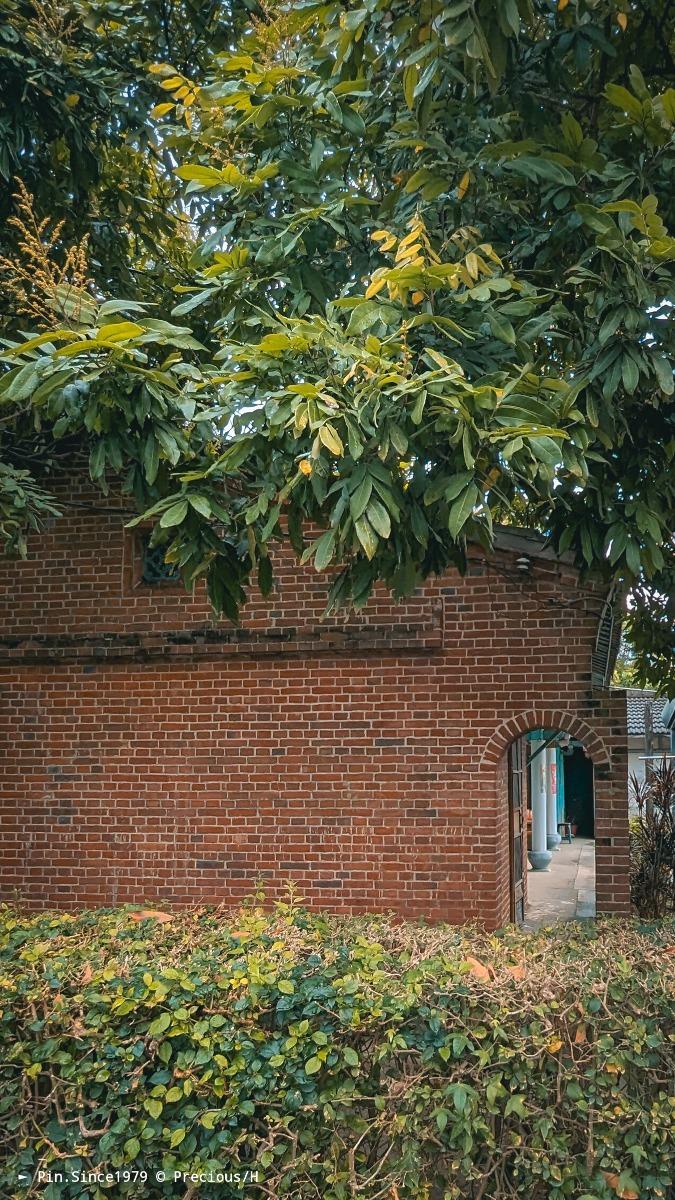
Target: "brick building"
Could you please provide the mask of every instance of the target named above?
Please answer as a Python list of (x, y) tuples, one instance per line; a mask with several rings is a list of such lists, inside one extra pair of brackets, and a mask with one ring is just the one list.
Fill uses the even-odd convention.
[(0, 574), (8, 599), (0, 629), (0, 695), (4, 767), (0, 792), (2, 896), (21, 894), (29, 905), (69, 907), (142, 901), (157, 904), (240, 901), (262, 880), (269, 900), (283, 895), (290, 879), (310, 905), (348, 912), (380, 910), (454, 921), (477, 919), (494, 928), (513, 917), (522, 886), (525, 786), (516, 786), (528, 730), (560, 729), (582, 743), (593, 761), (598, 911), (626, 912), (628, 903), (625, 694), (608, 690), (597, 660), (608, 610), (602, 590), (580, 586), (575, 570), (524, 533), (502, 532), (492, 556), (474, 547), (466, 577), (450, 571), (400, 605), (380, 591), (363, 612), (323, 620), (326, 578), (288, 562), (269, 601), (252, 595), (239, 628), (214, 620), (202, 593), (190, 598), (176, 582), (155, 579), (143, 561), (143, 536), (124, 529), (124, 513), (83, 494), (33, 544), (27, 562), (0, 562)]

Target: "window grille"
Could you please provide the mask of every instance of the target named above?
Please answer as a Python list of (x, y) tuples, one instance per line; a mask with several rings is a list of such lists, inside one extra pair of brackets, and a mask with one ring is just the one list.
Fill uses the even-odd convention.
[(178, 570), (174, 564), (165, 562), (164, 556), (165, 547), (160, 545), (154, 546), (150, 545), (150, 538), (148, 534), (142, 541), (142, 563), (141, 578), (143, 583), (153, 585), (169, 582), (177, 582), (180, 578)]

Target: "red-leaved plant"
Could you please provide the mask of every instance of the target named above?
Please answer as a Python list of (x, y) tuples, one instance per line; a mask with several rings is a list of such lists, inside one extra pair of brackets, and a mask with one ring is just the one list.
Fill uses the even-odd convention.
[(637, 807), (637, 815), (632, 818), (630, 826), (631, 874), (631, 901), (640, 916), (659, 918), (675, 913), (675, 765), (665, 760), (653, 768), (647, 778), (642, 783), (632, 774), (630, 781), (631, 796)]

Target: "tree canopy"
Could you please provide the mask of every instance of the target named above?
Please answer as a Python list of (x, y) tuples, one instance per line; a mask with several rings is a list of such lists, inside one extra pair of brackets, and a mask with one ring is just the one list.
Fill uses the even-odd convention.
[[(49, 463), (87, 472), (104, 489), (120, 486), (154, 522), (153, 537), (190, 586), (203, 575), (214, 607), (235, 621), (252, 576), (265, 591), (272, 585), (271, 545), (282, 537), (320, 572), (330, 569), (328, 605), (364, 603), (377, 579), (402, 597), (430, 573), (465, 564), (468, 540), (490, 547), (494, 521), (535, 526), (587, 571), (632, 590), (627, 620), (640, 680), (675, 688), (675, 402), (673, 398), (672, 235), (675, 26), (667, 0), (457, 0), (255, 3), (230, 6), (150, 5), (158, 31), (166, 14), (175, 37), (159, 39), (132, 4), (63, 6), (94, 94), (68, 81), (57, 118), (69, 129), (82, 104), (83, 140), (95, 159), (79, 224), (67, 212), (83, 183), (77, 154), (58, 169), (30, 90), (22, 146), (7, 171), (17, 177), (13, 240), (2, 256), (10, 303), (5, 315), (0, 516), (9, 548), (24, 550), (26, 533), (51, 507)], [(41, 7), (27, 4), (4, 25), (25, 41)], [(93, 231), (101, 211), (115, 231), (109, 255)], [(54, 68), (65, 78), (73, 65), (66, 55)], [(91, 124), (90, 105), (101, 106), (101, 127)]]

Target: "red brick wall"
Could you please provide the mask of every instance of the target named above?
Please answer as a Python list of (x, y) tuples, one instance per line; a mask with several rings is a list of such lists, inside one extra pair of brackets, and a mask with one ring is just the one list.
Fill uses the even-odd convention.
[(28, 562), (0, 562), (0, 580), (10, 598), (0, 625), (0, 696), (5, 769), (0, 792), (2, 895), (22, 894), (28, 904), (70, 907), (138, 901), (165, 904), (241, 900), (262, 880), (269, 900), (282, 895), (291, 880), (310, 904), (343, 911), (388, 910), (432, 919), (481, 920), (493, 928), (509, 918), (509, 862), (504, 750), (515, 734), (558, 720), (588, 742), (596, 767), (596, 829), (600, 907), (623, 912), (627, 904), (626, 740), (623, 693), (592, 692), (589, 661), (602, 597), (580, 588), (570, 567), (535, 557), (530, 579), (518, 576), (511, 551), (497, 551), (488, 562), (477, 547), (467, 577), (451, 572), (399, 606), (380, 592), (362, 614), (321, 620), (327, 583), (312, 570), (285, 566), (272, 599), (251, 598), (240, 631), (213, 619), (202, 593), (188, 598), (180, 587), (138, 585), (134, 542), (117, 511), (94, 511), (85, 494), (33, 544)]

